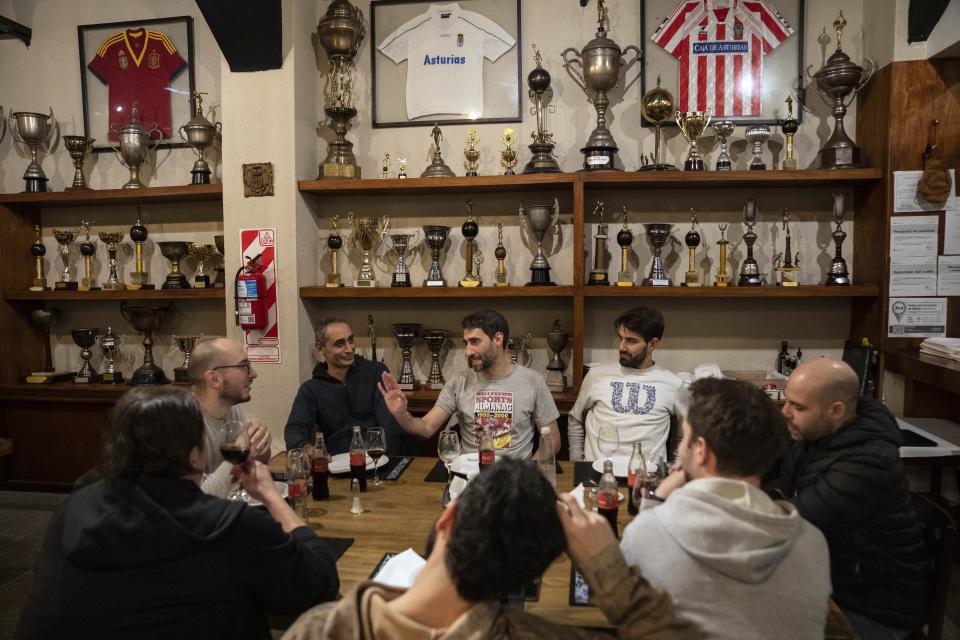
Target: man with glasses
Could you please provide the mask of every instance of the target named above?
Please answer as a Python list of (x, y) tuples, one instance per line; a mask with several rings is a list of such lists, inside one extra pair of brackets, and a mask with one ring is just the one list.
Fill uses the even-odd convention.
[(208, 453), (202, 485), (204, 493), (225, 497), (231, 486), (231, 463), (225, 462), (218, 448), (224, 438), (227, 424), (232, 421), (246, 423), (251, 446), (250, 458), (269, 464), (272, 437), (268, 428), (260, 422), (248, 420), (238, 405), (250, 401), (252, 381), (258, 376), (241, 346), (225, 338), (216, 338), (199, 343), (192, 353), (188, 373), (192, 385), (191, 389), (200, 402), (205, 426), (205, 448)]

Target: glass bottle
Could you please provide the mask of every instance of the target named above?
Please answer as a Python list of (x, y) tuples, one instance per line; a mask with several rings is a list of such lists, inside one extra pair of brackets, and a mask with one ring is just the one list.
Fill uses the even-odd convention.
[(482, 427), (479, 454), (479, 465), (481, 471), (495, 462), (495, 448), (488, 424)]
[(312, 465), (313, 484), (312, 493), (313, 499), (318, 501), (329, 499), (329, 455), (326, 448), (323, 434), (318, 431), (315, 438)]
[(613, 460), (605, 460), (603, 467), (604, 470), (598, 485), (597, 503), (598, 513), (606, 518), (610, 524), (615, 536), (619, 537), (618, 530), (617, 519), (619, 507), (619, 495), (617, 487), (617, 482), (613, 470)]
[(552, 487), (556, 488), (556, 474), (555, 455), (551, 440), (551, 431), (549, 427), (543, 427), (541, 430), (538, 458), (538, 465), (541, 471)]
[(643, 498), (643, 489), (646, 485), (646, 479), (647, 473), (645, 461), (642, 454), (641, 441), (635, 441), (633, 445), (631, 456), (628, 462), (627, 471), (628, 499), (628, 513), (631, 515), (637, 515)]
[(350, 474), (351, 478), (357, 480), (361, 492), (367, 491), (366, 466), (366, 451), (360, 425), (353, 425), (353, 431), (349, 452), (350, 468)]

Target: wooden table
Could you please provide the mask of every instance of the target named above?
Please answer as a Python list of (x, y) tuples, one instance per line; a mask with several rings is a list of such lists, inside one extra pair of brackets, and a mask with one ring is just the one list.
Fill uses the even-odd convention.
[[(414, 459), (397, 481), (385, 481), (383, 488), (376, 488), (368, 481), (368, 491), (361, 495), (365, 513), (357, 515), (350, 514), (351, 503), (348, 477), (330, 477), (330, 500), (321, 502), (308, 501), (307, 521), (320, 536), (355, 538), (354, 542), (337, 563), (341, 584), (341, 593), (345, 594), (367, 578), (386, 552), (398, 553), (410, 547), (422, 554), (428, 534), (441, 512), (442, 483), (423, 481), (438, 459), (421, 457)], [(538, 601), (525, 603), (524, 610), (544, 617), (559, 624), (595, 627), (609, 627), (600, 609), (590, 606), (569, 606), (570, 560), (562, 553), (544, 574)], [(557, 475), (558, 491), (573, 490), (573, 462), (560, 462), (563, 473)], [(278, 472), (285, 471), (285, 453), (280, 453), (271, 460), (271, 471)], [(620, 531), (631, 520), (624, 506), (620, 512)]]

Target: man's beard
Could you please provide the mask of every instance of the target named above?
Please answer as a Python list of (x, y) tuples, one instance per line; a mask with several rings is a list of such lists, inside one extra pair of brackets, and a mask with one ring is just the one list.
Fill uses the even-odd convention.
[(249, 402), (251, 398), (250, 394), (246, 393), (242, 390), (222, 390), (220, 396), (221, 400), (228, 402), (231, 406), (242, 403)]
[(619, 358), (619, 362), (621, 366), (629, 368), (640, 368), (640, 367), (646, 359), (648, 351), (648, 347), (644, 347), (641, 353), (637, 356), (633, 356), (620, 354)]
[(475, 365), (476, 361), (474, 356), (467, 358), (468, 366), (472, 369), (476, 371), (486, 370), (490, 368), (496, 360), (496, 356), (490, 352), (480, 355), (480, 367), (478, 370)]

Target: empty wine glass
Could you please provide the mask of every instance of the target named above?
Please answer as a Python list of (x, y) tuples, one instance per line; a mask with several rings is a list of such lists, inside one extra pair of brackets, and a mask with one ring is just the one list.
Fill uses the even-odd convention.
[(610, 459), (618, 450), (620, 445), (619, 434), (615, 425), (608, 423), (600, 424), (598, 431), (598, 450), (603, 454), (606, 459)]
[(447, 476), (447, 481), (444, 492), (442, 501), (444, 506), (449, 502), (449, 493), (452, 477), (450, 466), (459, 456), (461, 451), (460, 439), (457, 432), (449, 429), (446, 429), (440, 432), (438, 443), (438, 455), (445, 465)]
[(373, 459), (375, 473), (373, 482), (374, 486), (383, 486), (383, 481), (379, 479), (378, 470), (379, 466), (377, 461), (384, 455), (386, 447), (386, 442), (384, 429), (380, 427), (371, 427), (367, 429), (365, 437), (367, 454)]
[[(238, 420), (230, 420), (225, 423), (223, 439), (219, 447), (220, 452), (224, 460), (235, 465), (242, 464), (248, 459), (250, 452), (250, 442), (247, 431), (246, 424)], [(229, 493), (228, 500), (248, 500), (248, 493), (240, 486)]]

